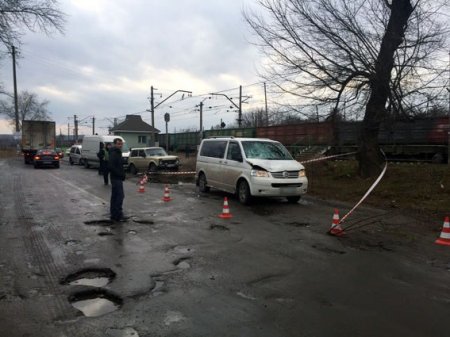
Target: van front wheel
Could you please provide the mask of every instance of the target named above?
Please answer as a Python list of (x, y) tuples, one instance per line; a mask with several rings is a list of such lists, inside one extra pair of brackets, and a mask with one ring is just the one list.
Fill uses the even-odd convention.
[(250, 189), (248, 184), (245, 180), (241, 180), (238, 184), (237, 193), (238, 198), (241, 203), (244, 204), (249, 204), (251, 200), (251, 194)]
[(205, 193), (209, 191), (210, 189), (207, 185), (206, 177), (205, 174), (201, 173), (198, 180), (198, 184), (200, 192)]

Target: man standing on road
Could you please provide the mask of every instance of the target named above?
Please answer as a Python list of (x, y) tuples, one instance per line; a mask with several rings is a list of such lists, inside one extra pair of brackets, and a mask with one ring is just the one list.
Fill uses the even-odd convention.
[(109, 154), (110, 144), (107, 144), (105, 148), (104, 143), (100, 143), (100, 149), (98, 153), (97, 152), (97, 156), (99, 159), (100, 164), (99, 167), (99, 175), (103, 175), (105, 185), (108, 185), (108, 173), (109, 175), (108, 164)]
[(111, 195), (110, 208), (110, 216), (113, 221), (125, 222), (126, 220), (124, 217), (122, 208), (124, 196), (123, 183), (125, 179), (125, 172), (123, 166), (122, 151), (123, 141), (119, 138), (115, 138), (112, 144), (114, 144), (109, 153), (109, 157), (108, 166), (110, 174), (110, 178), (112, 187)]

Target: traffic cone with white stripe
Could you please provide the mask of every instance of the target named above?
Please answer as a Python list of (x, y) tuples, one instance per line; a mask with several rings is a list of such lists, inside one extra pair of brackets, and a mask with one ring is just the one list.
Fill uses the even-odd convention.
[(228, 206), (228, 201), (227, 197), (224, 197), (223, 209), (222, 214), (218, 215), (219, 217), (223, 219), (227, 219), (232, 218), (232, 214), (230, 213), (229, 204)]
[(328, 232), (328, 234), (339, 237), (345, 235), (344, 231), (340, 223), (339, 214), (339, 213), (338, 209), (335, 209), (334, 211), (331, 228), (330, 229)]
[(447, 216), (444, 221), (443, 227), (439, 238), (435, 241), (435, 243), (441, 245), (445, 245), (450, 246), (450, 228), (449, 217)]
[(170, 191), (168, 185), (165, 185), (164, 195), (162, 199), (164, 202), (168, 202), (172, 200), (173, 200), (170, 196)]
[(144, 193), (145, 191), (144, 181), (143, 183), (142, 179), (139, 183), (139, 187), (138, 192), (140, 193)]

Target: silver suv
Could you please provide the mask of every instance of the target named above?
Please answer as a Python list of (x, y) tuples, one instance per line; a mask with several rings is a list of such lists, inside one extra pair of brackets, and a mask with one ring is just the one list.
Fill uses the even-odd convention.
[(160, 147), (146, 147), (144, 148), (135, 148), (131, 149), (130, 154), (128, 160), (128, 167), (129, 171), (133, 174), (137, 174), (139, 172), (147, 172), (145, 171), (155, 172), (159, 170), (178, 170), (180, 163), (178, 156), (168, 155), (164, 149)]
[(196, 164), (196, 182), (202, 192), (207, 192), (211, 187), (232, 193), (236, 193), (241, 203), (248, 204), (253, 196), (279, 196), (286, 197), (289, 202), (297, 203), (303, 194), (307, 192), (308, 182), (304, 167), (292, 157), (288, 151), (281, 143), (268, 139), (220, 137), (205, 139), (201, 142)]

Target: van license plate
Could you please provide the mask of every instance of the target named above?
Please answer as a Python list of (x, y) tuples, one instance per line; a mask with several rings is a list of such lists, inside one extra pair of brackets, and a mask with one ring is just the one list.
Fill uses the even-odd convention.
[(297, 187), (283, 187), (279, 189), (282, 194), (288, 194), (295, 193), (297, 189), (295, 188)]

